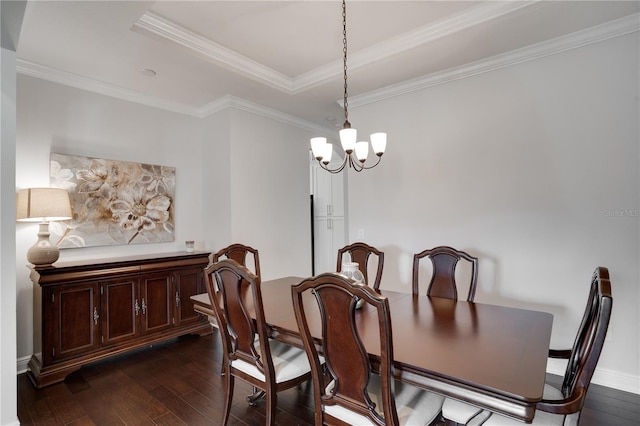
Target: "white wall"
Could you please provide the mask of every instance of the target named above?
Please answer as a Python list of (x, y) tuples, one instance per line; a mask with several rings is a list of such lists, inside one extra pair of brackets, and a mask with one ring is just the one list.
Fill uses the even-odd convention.
[[(163, 111), (20, 75), (18, 79), (16, 176), (16, 187), (49, 186), (49, 152), (118, 160), (142, 162), (176, 167), (175, 242), (145, 245), (112, 246), (62, 250), (59, 262), (80, 259), (100, 259), (144, 253), (184, 251), (184, 241), (188, 239), (196, 240), (196, 249), (205, 246), (201, 236), (201, 208), (202, 178), (200, 164), (201, 153), (199, 120), (189, 117)], [(33, 315), (32, 310), (33, 290), (26, 259), (26, 251), (36, 240), (37, 224), (16, 224), (16, 251), (18, 360), (24, 362), (33, 352)]]
[(309, 132), (238, 110), (232, 111), (231, 160), (231, 229), (233, 241), (249, 244), (259, 250), (262, 279), (269, 279), (289, 275), (306, 276), (311, 275), (311, 244), (309, 186)]
[[(59, 261), (108, 258), (134, 254), (184, 250), (184, 240), (195, 239), (196, 249), (214, 251), (232, 242), (244, 242), (260, 249), (262, 271), (268, 277), (290, 274), (310, 275), (310, 246), (308, 148), (309, 132), (239, 110), (224, 110), (203, 120), (123, 101), (25, 76), (18, 76), (16, 187), (47, 186), (49, 182), (49, 153), (54, 152), (84, 156), (176, 166), (176, 241), (172, 243), (101, 247), (63, 250)], [(28, 277), (26, 250), (36, 241), (37, 225), (16, 224), (18, 335), (18, 363), (25, 366), (33, 351), (32, 284)]]
[[(0, 83), (1, 89), (0, 114), (0, 260), (0, 338), (2, 345), (0, 352), (0, 425), (19, 424), (17, 414), (16, 339), (16, 319), (15, 238), (14, 228), (15, 220), (15, 162), (16, 136), (16, 73), (15, 69), (16, 59), (15, 49), (5, 49), (4, 44), (0, 50)], [(2, 20), (2, 26), (6, 21)]]
[(355, 241), (359, 230), (364, 231), (365, 241), (386, 251), (383, 283), (389, 288), (410, 292), (412, 255), (426, 248), (448, 244), (479, 256), (479, 280), (476, 301), (527, 307), (554, 313), (553, 347), (570, 347), (584, 309), (591, 275), (596, 266), (606, 266), (610, 270), (614, 303), (609, 335), (594, 381), (640, 393), (639, 323), (640, 241), (639, 114), (639, 53), (638, 32), (634, 34), (353, 109), (350, 122), (360, 131), (388, 131), (389, 143), (381, 165), (367, 172), (349, 176), (350, 241)]
[(233, 242), (231, 235), (231, 206), (230, 201), (231, 185), (230, 180), (231, 154), (230, 150), (231, 130), (231, 110), (227, 109), (203, 120), (202, 143), (202, 157), (201, 162), (203, 183), (202, 210), (201, 214), (203, 230), (202, 234), (206, 242), (206, 250), (214, 252)]

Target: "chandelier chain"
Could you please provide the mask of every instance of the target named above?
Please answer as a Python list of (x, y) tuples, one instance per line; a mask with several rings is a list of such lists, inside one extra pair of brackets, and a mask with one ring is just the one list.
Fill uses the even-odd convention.
[(347, 44), (346, 21), (346, 1), (344, 0), (342, 2), (343, 33), (343, 60), (344, 82), (344, 94), (343, 103), (345, 119), (344, 127), (350, 127), (350, 124), (348, 120), (348, 96), (347, 73)]
[[(379, 164), (386, 147), (387, 137), (386, 133), (380, 132), (371, 134), (371, 140), (370, 145), (365, 141), (357, 142), (357, 130), (352, 128), (348, 118), (347, 45), (346, 10), (346, 0), (342, 0), (342, 24), (343, 46), (343, 70), (344, 88), (343, 105), (345, 120), (343, 127), (339, 132), (340, 141), (345, 154), (340, 163), (335, 169), (330, 167), (333, 150), (333, 144), (327, 141), (327, 137), (315, 137), (311, 138), (311, 144), (313, 156), (318, 162), (319, 166), (323, 169), (331, 173), (339, 173), (347, 167), (357, 172), (361, 172), (375, 167)], [(370, 146), (376, 156), (375, 162), (365, 165), (369, 151)]]

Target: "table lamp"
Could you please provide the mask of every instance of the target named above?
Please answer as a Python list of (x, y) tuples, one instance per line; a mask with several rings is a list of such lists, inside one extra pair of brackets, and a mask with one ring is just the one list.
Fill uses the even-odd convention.
[(59, 250), (56, 245), (52, 245), (49, 239), (49, 222), (67, 220), (71, 219), (72, 215), (68, 190), (56, 188), (29, 188), (20, 190), (17, 194), (16, 205), (16, 220), (22, 222), (40, 222), (37, 242), (27, 251), (27, 260), (35, 266), (48, 266), (58, 260), (59, 256)]

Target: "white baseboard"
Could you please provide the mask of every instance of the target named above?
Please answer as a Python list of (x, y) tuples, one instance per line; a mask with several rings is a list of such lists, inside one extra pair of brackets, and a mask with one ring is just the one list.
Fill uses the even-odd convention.
[[(596, 384), (615, 389), (636, 394), (640, 394), (640, 377), (631, 375), (624, 374), (605, 369), (596, 368), (591, 382)], [(557, 359), (549, 359), (547, 365), (547, 373), (564, 376), (566, 367), (566, 361)]]
[(31, 358), (31, 356), (27, 356), (21, 358), (17, 360), (17, 373), (20, 374), (25, 373), (28, 369), (28, 363)]
[[(608, 387), (615, 389), (640, 395), (640, 377), (634, 376), (597, 368), (592, 379), (592, 383)], [(566, 368), (566, 361), (554, 359), (549, 359), (547, 365), (547, 373), (563, 376)], [(25, 373), (28, 369), (28, 363), (31, 357), (27, 356), (17, 360), (17, 370), (18, 374)]]

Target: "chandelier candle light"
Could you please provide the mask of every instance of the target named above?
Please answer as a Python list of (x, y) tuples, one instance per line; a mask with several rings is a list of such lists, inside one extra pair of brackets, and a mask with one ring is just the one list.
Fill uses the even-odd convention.
[(313, 155), (322, 168), (332, 173), (338, 173), (344, 169), (347, 164), (357, 172), (375, 167), (380, 161), (381, 157), (384, 153), (386, 148), (387, 137), (386, 133), (375, 133), (370, 135), (372, 149), (377, 157), (377, 161), (373, 165), (365, 166), (369, 151), (369, 143), (365, 141), (357, 141), (357, 130), (353, 128), (348, 120), (348, 97), (347, 74), (347, 48), (346, 25), (346, 5), (345, 0), (342, 0), (342, 6), (343, 28), (343, 59), (344, 81), (344, 91), (343, 104), (345, 119), (342, 130), (339, 133), (340, 140), (345, 156), (340, 166), (334, 169), (329, 168), (333, 150), (333, 145), (327, 142), (326, 137), (315, 137), (310, 139)]

